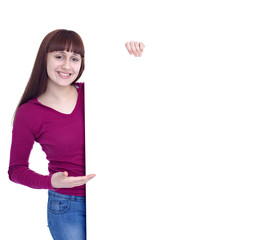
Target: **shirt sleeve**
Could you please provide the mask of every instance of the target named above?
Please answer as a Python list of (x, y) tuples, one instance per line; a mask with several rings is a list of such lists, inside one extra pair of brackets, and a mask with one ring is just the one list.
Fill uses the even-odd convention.
[(8, 173), (11, 181), (33, 188), (38, 189), (53, 189), (51, 183), (51, 175), (47, 176), (41, 175), (29, 169), (29, 158), (35, 139), (33, 131), (26, 120), (22, 114), (20, 109), (18, 108), (15, 119), (13, 124), (12, 137), (11, 147), (10, 154), (10, 161)]

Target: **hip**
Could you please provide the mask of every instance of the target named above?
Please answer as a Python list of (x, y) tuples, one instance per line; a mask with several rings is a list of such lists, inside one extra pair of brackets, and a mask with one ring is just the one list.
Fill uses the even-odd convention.
[(54, 191), (48, 190), (48, 204), (47, 208), (48, 218), (48, 226), (52, 236), (56, 240), (79, 239), (85, 239), (86, 235), (86, 198), (83, 196), (77, 196), (61, 194)]

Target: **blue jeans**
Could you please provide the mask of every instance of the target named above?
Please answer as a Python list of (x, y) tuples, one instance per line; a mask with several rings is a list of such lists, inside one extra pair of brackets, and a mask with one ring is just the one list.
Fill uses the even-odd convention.
[(54, 240), (86, 240), (86, 216), (85, 197), (77, 196), (73, 196), (56, 193), (56, 192), (49, 190), (48, 193), (48, 226), (52, 236)]

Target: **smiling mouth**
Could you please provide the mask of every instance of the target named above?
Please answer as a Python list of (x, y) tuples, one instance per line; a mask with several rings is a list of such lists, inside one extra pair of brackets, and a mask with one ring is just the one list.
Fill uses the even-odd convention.
[(69, 73), (58, 72), (58, 74), (64, 77), (68, 77), (72, 75), (73, 74)]

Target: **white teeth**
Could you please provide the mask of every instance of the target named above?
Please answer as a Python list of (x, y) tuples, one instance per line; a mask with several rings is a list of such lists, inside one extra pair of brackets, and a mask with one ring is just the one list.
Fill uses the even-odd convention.
[(67, 74), (60, 72), (60, 75), (65, 76), (69, 76), (71, 74)]

